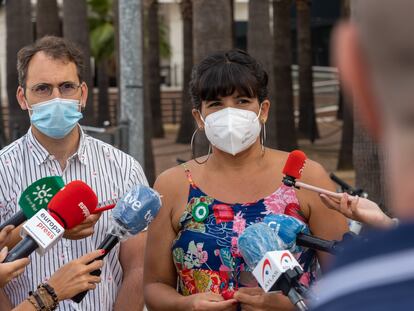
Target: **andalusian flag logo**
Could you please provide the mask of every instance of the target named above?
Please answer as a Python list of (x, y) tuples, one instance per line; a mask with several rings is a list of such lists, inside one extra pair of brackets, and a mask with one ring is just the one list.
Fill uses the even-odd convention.
[(52, 188), (50, 187), (46, 188), (46, 186), (48, 185), (44, 184), (41, 186), (36, 186), (36, 191), (33, 191), (32, 193), (34, 197), (34, 202), (41, 204), (45, 203), (49, 203), (50, 199), (52, 198), (54, 194), (50, 193), (52, 190)]

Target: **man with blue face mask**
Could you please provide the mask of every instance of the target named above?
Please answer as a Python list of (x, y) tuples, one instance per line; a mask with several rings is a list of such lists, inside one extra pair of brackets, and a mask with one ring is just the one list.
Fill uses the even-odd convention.
[[(0, 223), (4, 222), (20, 209), (17, 203), (23, 190), (35, 181), (43, 177), (56, 175), (61, 176), (66, 183), (75, 180), (83, 180), (96, 192), (100, 203), (119, 198), (137, 184), (148, 184), (141, 167), (135, 159), (115, 148), (85, 134), (78, 122), (82, 117), (82, 111), (85, 107), (88, 94), (88, 88), (82, 77), (83, 71), (82, 55), (79, 49), (65, 39), (47, 36), (19, 50), (17, 67), (19, 79), (17, 98), (21, 109), (26, 110), (31, 121), (31, 127), (25, 135), (0, 151)], [(146, 232), (120, 244), (106, 258), (101, 277), (102, 283), (94, 290), (89, 292), (80, 304), (69, 301), (60, 302), (59, 310), (138, 310), (143, 308), (142, 281), (142, 271)], [(5, 292), (9, 299), (11, 306), (16, 306), (26, 298), (29, 291), (35, 290), (37, 285), (43, 282), (58, 269), (66, 263), (97, 248), (107, 231), (110, 222), (108, 212), (98, 215), (91, 215), (81, 224), (74, 228), (65, 232), (64, 238), (42, 257), (35, 253), (30, 256), (31, 262), (25, 272), (5, 287)], [(19, 240), (18, 227), (9, 248)]]

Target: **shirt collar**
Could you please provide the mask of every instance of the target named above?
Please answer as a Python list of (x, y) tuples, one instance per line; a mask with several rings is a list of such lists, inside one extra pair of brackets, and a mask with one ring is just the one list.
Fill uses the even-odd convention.
[[(28, 147), (34, 158), (38, 166), (39, 165), (43, 164), (46, 160), (54, 158), (41, 144), (36, 138), (33, 134), (31, 126), (27, 132), (28, 142)], [(83, 128), (79, 125), (80, 132), (80, 140), (78, 149), (76, 153), (72, 155), (69, 159), (78, 158), (79, 162), (85, 165), (87, 164), (86, 157), (86, 135), (82, 129)]]

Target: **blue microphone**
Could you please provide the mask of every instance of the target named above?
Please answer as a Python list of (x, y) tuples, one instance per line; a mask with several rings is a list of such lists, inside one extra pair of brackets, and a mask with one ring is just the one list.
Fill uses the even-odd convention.
[(269, 226), (265, 223), (256, 223), (246, 228), (242, 234), (238, 237), (238, 247), (241, 254), (245, 261), (252, 270), (253, 275), (265, 292), (282, 291), (299, 310), (308, 310), (301, 293), (305, 293), (305, 290), (299, 281), (303, 271), (300, 265), (290, 251), (285, 249), (285, 244)]
[(301, 246), (321, 251), (327, 252), (332, 254), (336, 254), (342, 251), (343, 247), (340, 245), (341, 241), (337, 241), (335, 240), (331, 241), (312, 236), (308, 228), (302, 221), (290, 216), (282, 214), (272, 214), (264, 217), (263, 222), (267, 224), (276, 234), (281, 241), (285, 244), (283, 249), (287, 249), (293, 252), (301, 252)]
[[(110, 228), (105, 238), (97, 248), (105, 250), (105, 253), (95, 260), (101, 260), (109, 253), (118, 242), (126, 239), (137, 234), (146, 228), (158, 213), (161, 207), (161, 201), (160, 196), (155, 190), (143, 185), (136, 186), (122, 197), (111, 211)], [(72, 300), (78, 303), (83, 299), (87, 292), (87, 290), (73, 297)], [(96, 270), (90, 273), (98, 276), (101, 274), (101, 270)]]

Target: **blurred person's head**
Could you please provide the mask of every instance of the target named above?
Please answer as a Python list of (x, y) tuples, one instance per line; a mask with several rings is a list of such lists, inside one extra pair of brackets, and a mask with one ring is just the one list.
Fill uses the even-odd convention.
[(414, 27), (414, 0), (359, 0), (352, 2), (353, 17), (350, 22), (344, 22), (337, 27), (334, 38), (335, 57), (344, 86), (357, 108), (362, 123), (373, 137), (380, 142), (384, 151), (387, 155), (386, 172), (390, 187), (390, 193), (392, 208), (399, 216), (414, 218), (414, 184), (412, 180), (414, 173), (414, 43), (412, 39)]
[(84, 66), (82, 53), (76, 46), (67, 39), (51, 36), (46, 36), (29, 45), (22, 48), (18, 53), (17, 65), (19, 84), (17, 91), (17, 99), (22, 110), (28, 110), (32, 123), (37, 131), (53, 139), (60, 139), (66, 136), (74, 129), (77, 122), (82, 116), (81, 109), (85, 107), (88, 93), (87, 85), (83, 80), (83, 74)]
[(200, 63), (194, 66), (190, 83), (190, 93), (193, 106), (193, 115), (200, 129), (205, 129), (207, 137), (213, 145), (220, 150), (234, 155), (245, 150), (256, 142), (260, 132), (261, 125), (266, 122), (270, 105), (267, 86), (268, 76), (260, 63), (244, 51), (238, 50), (231, 50), (211, 54), (203, 59)]

